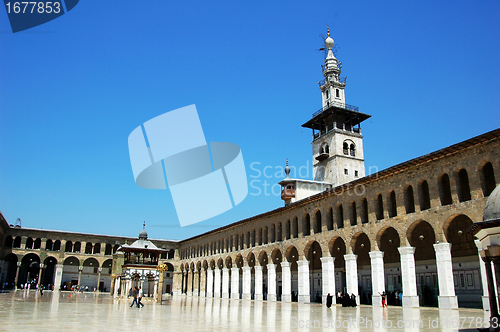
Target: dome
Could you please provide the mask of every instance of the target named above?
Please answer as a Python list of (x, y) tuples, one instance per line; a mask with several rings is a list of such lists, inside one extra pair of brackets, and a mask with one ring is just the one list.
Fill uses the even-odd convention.
[(491, 221), (500, 219), (500, 186), (497, 186), (490, 195), (487, 201), (484, 211), (483, 217), (483, 221)]
[(148, 236), (146, 231), (145, 230), (144, 228), (139, 234), (139, 239), (147, 239)]

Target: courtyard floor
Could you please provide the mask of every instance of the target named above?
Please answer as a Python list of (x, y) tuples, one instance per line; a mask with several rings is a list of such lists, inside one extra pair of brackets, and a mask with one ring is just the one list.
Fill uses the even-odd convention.
[(329, 309), (319, 304), (308, 304), (199, 298), (181, 296), (167, 299), (160, 305), (148, 300), (142, 300), (146, 307), (139, 309), (130, 307), (131, 299), (112, 299), (109, 294), (61, 292), (45, 292), (43, 296), (33, 291), (18, 290), (0, 294), (0, 330), (13, 331), (40, 331), (49, 330), (72, 331), (181, 331), (189, 332), (196, 331), (289, 331), (293, 330), (336, 331), (448, 331), (489, 327), (489, 312), (477, 309), (441, 310), (434, 308), (404, 309), (400, 307), (376, 308), (369, 306), (359, 306), (355, 308), (343, 308), (335, 305)]

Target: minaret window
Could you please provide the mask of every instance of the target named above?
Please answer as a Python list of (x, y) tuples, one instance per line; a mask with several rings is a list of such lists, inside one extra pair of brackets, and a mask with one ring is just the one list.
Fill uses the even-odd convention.
[(350, 156), (355, 156), (355, 146), (356, 145), (352, 144), (350, 146)]
[(340, 94), (339, 89), (336, 89), (336, 97), (339, 98), (340, 98)]
[(343, 145), (343, 151), (344, 155), (348, 155), (349, 153), (349, 146), (347, 142), (344, 142)]

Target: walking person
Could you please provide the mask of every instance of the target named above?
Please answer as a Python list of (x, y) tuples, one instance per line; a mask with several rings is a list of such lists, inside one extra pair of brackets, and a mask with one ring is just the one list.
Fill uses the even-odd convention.
[(133, 300), (132, 305), (131, 303), (130, 307), (133, 307), (134, 303), (138, 306), (136, 307), (139, 308), (138, 299), (138, 291), (137, 287), (134, 287), (132, 293), (134, 299)]
[(333, 297), (329, 292), (326, 298), (326, 304), (327, 308), (330, 308), (332, 304), (332, 301)]
[(141, 301), (143, 296), (143, 291), (141, 287), (139, 285), (138, 299), (138, 303), (137, 301), (138, 308), (140, 304), (141, 307), (144, 307), (144, 305)]

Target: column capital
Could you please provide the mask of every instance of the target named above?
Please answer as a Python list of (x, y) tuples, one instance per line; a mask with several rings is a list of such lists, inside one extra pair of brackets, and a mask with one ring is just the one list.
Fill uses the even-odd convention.
[(21, 262), (17, 262), (16, 266), (17, 264), (17, 267), (20, 267), (22, 263)]
[(335, 261), (335, 257), (321, 257), (320, 259), (322, 263), (327, 264), (325, 263), (333, 262)]
[(357, 260), (357, 255), (353, 254), (346, 254), (345, 256), (344, 254), (344, 259), (347, 261), (351, 261), (355, 260), (353, 261)]
[(83, 266), (79, 266), (78, 268), (80, 272), (83, 270)]
[(251, 270), (251, 267), (249, 266), (243, 266), (242, 269), (243, 271), (247, 271)]
[(411, 254), (413, 255), (415, 251), (415, 248), (410, 246), (408, 247), (398, 247), (398, 252), (399, 250), (400, 255)]
[(264, 268), (260, 265), (255, 265), (254, 268), (257, 272), (258, 269), (258, 271), (262, 271), (262, 268)]
[(297, 261), (298, 266), (309, 266), (309, 261), (304, 259), (305, 260), (301, 260)]
[(382, 251), (370, 251), (369, 254), (370, 258), (373, 259), (379, 258), (383, 258), (384, 254), (384, 252)]
[(433, 246), (436, 252), (441, 251), (450, 251), (451, 249), (452, 244), (450, 243), (445, 242), (441, 242), (439, 243), (433, 244)]
[(237, 267), (232, 267), (230, 270), (233, 272), (239, 272), (239, 268)]
[(42, 269), (46, 266), (42, 263), (39, 264), (40, 269)]
[(281, 266), (282, 268), (286, 267), (288, 268), (290, 267), (290, 263), (285, 261), (283, 261), (282, 263), (281, 261)]
[(276, 266), (276, 264), (267, 264), (268, 271), (269, 270), (275, 270)]

